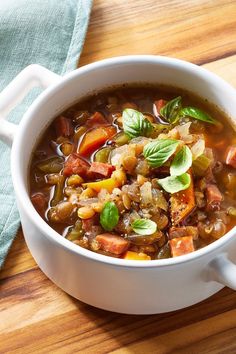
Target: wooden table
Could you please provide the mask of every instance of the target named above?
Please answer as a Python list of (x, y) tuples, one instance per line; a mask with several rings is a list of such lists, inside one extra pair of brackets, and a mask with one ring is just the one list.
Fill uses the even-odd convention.
[[(86, 305), (70, 297), (54, 285), (39, 269), (32, 258), (25, 244), (20, 230), (0, 275), (2, 279), (0, 297), (0, 353), (87, 353), (178, 353), (236, 353), (236, 293), (226, 288), (208, 300), (187, 309), (166, 314), (149, 316), (130, 316), (106, 312)], [(95, 0), (85, 45), (80, 61), (82, 65), (107, 57), (130, 54), (161, 54), (188, 60), (197, 64), (202, 65), (215, 72), (236, 86), (236, 1), (230, 0), (168, 0)]]

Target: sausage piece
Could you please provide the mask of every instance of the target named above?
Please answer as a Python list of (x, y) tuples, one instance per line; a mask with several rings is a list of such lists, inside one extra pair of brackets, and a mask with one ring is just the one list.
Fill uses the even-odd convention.
[(175, 257), (190, 253), (194, 251), (193, 237), (191, 236), (183, 236), (185, 237), (175, 238), (169, 241), (170, 250), (171, 250), (172, 257)]
[(113, 234), (108, 233), (104, 233), (96, 236), (96, 240), (100, 245), (101, 249), (107, 252), (108, 252), (119, 255), (123, 253), (128, 249), (129, 245), (129, 241), (125, 240), (123, 237)]
[(207, 210), (209, 211), (213, 211), (220, 210), (220, 206), (221, 202), (223, 199), (223, 197), (217, 186), (213, 184), (209, 184), (206, 188), (207, 206)]
[(89, 167), (90, 167), (89, 163), (84, 160), (77, 155), (76, 153), (72, 153), (66, 161), (65, 163), (63, 172), (64, 176), (70, 176), (73, 174), (77, 174), (81, 176), (82, 177), (86, 177), (88, 172)]
[(110, 164), (106, 163), (97, 162), (93, 162), (90, 167), (89, 172), (89, 173), (93, 173), (98, 174), (105, 177), (110, 177), (112, 172), (115, 170), (115, 167)]

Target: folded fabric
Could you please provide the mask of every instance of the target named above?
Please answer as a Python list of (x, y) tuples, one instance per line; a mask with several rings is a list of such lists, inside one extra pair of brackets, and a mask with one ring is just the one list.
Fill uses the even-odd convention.
[[(76, 68), (77, 64), (82, 48), (86, 32), (91, 8), (92, 4), (92, 0), (49, 0), (45, 1), (39, 0), (10, 0), (1, 2), (0, 11), (0, 91), (25, 67), (30, 64), (35, 63), (40, 64), (59, 74), (63, 74)], [(13, 241), (19, 226), (19, 217), (16, 206), (10, 172), (10, 149), (2, 143), (0, 143), (0, 267), (2, 266), (8, 251)], [(9, 120), (18, 123), (22, 116), (38, 93), (34, 92), (27, 96), (25, 100), (9, 115)]]

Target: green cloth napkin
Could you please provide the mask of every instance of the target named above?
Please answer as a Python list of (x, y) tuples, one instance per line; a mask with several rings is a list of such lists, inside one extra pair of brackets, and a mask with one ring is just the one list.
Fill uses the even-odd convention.
[[(76, 68), (77, 64), (82, 48), (86, 32), (91, 8), (93, 0), (8, 0), (1, 2), (0, 11), (0, 91), (24, 68), (28, 65), (34, 63), (40, 64), (53, 71), (59, 74), (63, 74)], [(0, 143), (0, 267), (2, 266), (8, 251), (13, 241), (19, 226), (20, 221), (16, 205), (10, 172), (10, 149), (2, 143)], [(27, 96), (24, 100), (10, 115), (9, 120), (18, 123), (26, 110), (38, 93), (38, 91)]]

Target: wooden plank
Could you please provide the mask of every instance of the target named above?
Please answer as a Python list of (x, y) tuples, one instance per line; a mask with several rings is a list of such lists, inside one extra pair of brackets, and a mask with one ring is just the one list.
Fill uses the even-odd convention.
[[(227, 331), (236, 323), (235, 315), (236, 293), (227, 288), (206, 301), (186, 309), (165, 314), (149, 316), (139, 316), (121, 315), (93, 308), (78, 301), (69, 296), (59, 289), (37, 269), (34, 269), (2, 281), (1, 288), (0, 311), (1, 315), (0, 328), (0, 353), (17, 353), (18, 348), (24, 347), (24, 353), (38, 353), (38, 348), (43, 353), (49, 349), (54, 353), (63, 353), (62, 348), (66, 348), (71, 353), (77, 350), (84, 352), (105, 353), (131, 344), (148, 340), (151, 343), (156, 341), (156, 336), (163, 336), (173, 332), (182, 330), (182, 338), (184, 337), (185, 329), (189, 327), (193, 333), (202, 326), (194, 327), (195, 323), (208, 321), (214, 323), (214, 318), (218, 319), (221, 313), (230, 313), (235, 322), (228, 322), (228, 318), (219, 324)], [(193, 337), (193, 341), (198, 341), (199, 336), (205, 336), (205, 328), (203, 332), (198, 330), (198, 336)], [(216, 334), (216, 328), (212, 334)]]
[(185, 1), (175, 0), (164, 0), (160, 1), (146, 0), (133, 1), (127, 0), (95, 0), (90, 23), (82, 56), (80, 60), (80, 66), (96, 60), (119, 55), (136, 54), (153, 54), (165, 55), (187, 60), (199, 64), (207, 63), (236, 54), (235, 40), (236, 16), (235, 1), (219, 0), (210, 1), (204, 0)]
[(29, 251), (24, 240), (24, 239), (21, 227), (17, 235), (16, 239), (15, 239), (8, 256), (6, 260), (3, 268), (0, 273), (0, 279), (2, 279), (7, 278), (31, 268), (37, 267), (37, 265), (34, 260)]
[(162, 354), (167, 353), (189, 353), (193, 354), (230, 353), (235, 353), (236, 349), (236, 342), (232, 342), (232, 337), (236, 337), (236, 309), (228, 312), (224, 313), (176, 330), (160, 336), (153, 337), (151, 341), (147, 339), (138, 343), (110, 352), (113, 354), (126, 354), (133, 353), (137, 354), (150, 353), (158, 353)]

